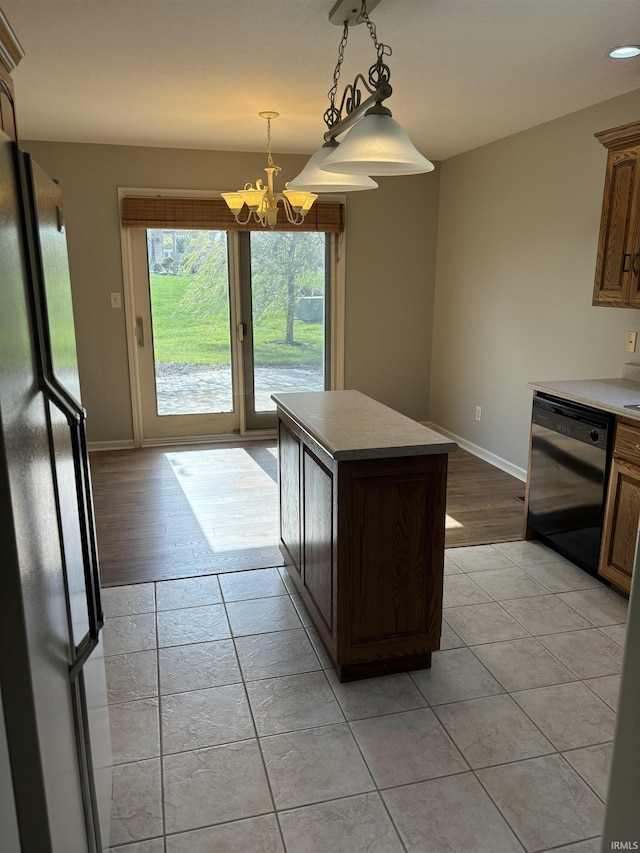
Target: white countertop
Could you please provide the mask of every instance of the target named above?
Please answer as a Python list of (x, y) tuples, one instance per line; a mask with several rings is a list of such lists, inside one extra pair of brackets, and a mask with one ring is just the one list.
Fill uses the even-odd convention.
[(640, 405), (640, 381), (626, 378), (613, 378), (609, 379), (583, 380), (575, 380), (540, 382), (529, 382), (527, 386), (533, 390), (603, 410), (625, 418), (640, 421), (640, 411), (625, 408), (625, 404), (635, 404)]
[(442, 454), (456, 451), (457, 444), (431, 429), (356, 391), (309, 392), (274, 394), (272, 398), (278, 407), (301, 426), (337, 460), (345, 460)]

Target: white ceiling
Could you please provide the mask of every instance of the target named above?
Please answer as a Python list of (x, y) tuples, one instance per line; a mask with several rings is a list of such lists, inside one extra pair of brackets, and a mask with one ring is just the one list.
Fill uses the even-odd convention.
[[(261, 110), (277, 110), (282, 115), (272, 126), (274, 152), (310, 153), (320, 146), (325, 128), (322, 120), (342, 30), (327, 21), (333, 0), (0, 0), (3, 9), (27, 54), (15, 72), (20, 135), (26, 139), (254, 151), (266, 149), (266, 125), (256, 114)], [(428, 157), (437, 161), (640, 87), (640, 58), (618, 62), (607, 57), (609, 48), (624, 43), (640, 43), (640, 0), (383, 0), (371, 15), (380, 40), (394, 49), (389, 62), (394, 92), (387, 104), (418, 147)], [(375, 61), (374, 48), (366, 28), (351, 27), (341, 81), (346, 84)]]

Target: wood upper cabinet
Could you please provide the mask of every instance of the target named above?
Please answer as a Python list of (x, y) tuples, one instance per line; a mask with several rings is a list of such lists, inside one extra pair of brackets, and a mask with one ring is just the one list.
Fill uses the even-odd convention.
[(640, 308), (640, 121), (598, 133), (596, 137), (608, 150), (603, 202), (597, 257), (593, 301), (594, 305)]
[(634, 561), (638, 524), (640, 520), (640, 428), (618, 422), (616, 429), (616, 434), (606, 504), (602, 545), (600, 555), (599, 574), (611, 582), (615, 589), (629, 595)]
[(11, 73), (25, 54), (0, 8), (0, 129), (13, 140), (17, 142), (17, 132), (14, 99), (14, 88)]

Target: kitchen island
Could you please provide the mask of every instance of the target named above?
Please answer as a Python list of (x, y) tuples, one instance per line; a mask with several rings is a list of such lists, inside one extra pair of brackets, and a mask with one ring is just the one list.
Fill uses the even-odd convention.
[(304, 603), (341, 681), (431, 666), (431, 652), (439, 648), (441, 628), (447, 458), (458, 446), (443, 436), (356, 391), (273, 394), (278, 413), (280, 546), (290, 578)]

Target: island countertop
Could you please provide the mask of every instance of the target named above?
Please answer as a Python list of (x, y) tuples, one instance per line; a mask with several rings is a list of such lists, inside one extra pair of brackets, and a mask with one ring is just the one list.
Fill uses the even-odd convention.
[(273, 394), (272, 398), (279, 409), (298, 423), (336, 460), (347, 460), (442, 454), (453, 452), (457, 449), (457, 444), (437, 432), (354, 390), (341, 391), (307, 392)]

